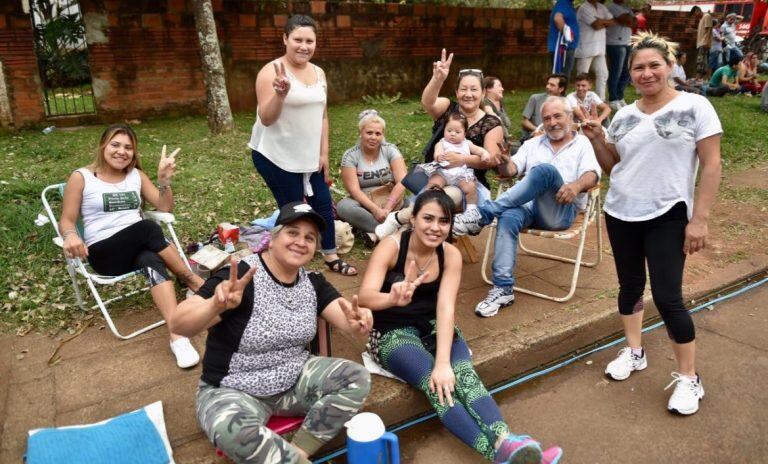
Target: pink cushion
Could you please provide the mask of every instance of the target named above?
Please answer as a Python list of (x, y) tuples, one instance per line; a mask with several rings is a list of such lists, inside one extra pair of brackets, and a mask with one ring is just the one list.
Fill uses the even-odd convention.
[(266, 425), (270, 429), (276, 433), (281, 435), (298, 429), (301, 425), (305, 417), (290, 417), (272, 416)]

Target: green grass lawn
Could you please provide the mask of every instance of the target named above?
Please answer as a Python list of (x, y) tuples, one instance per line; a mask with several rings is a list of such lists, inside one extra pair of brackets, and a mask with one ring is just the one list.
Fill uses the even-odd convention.
[[(60, 129), (44, 136), (38, 129), (11, 134), (0, 133), (0, 148), (4, 161), (0, 169), (0, 250), (0, 319), (6, 330), (25, 329), (53, 330), (70, 327), (84, 315), (76, 306), (59, 250), (52, 244), (53, 231), (50, 226), (38, 228), (32, 222), (42, 210), (39, 194), (46, 185), (65, 181), (71, 171), (88, 163), (103, 126), (94, 126), (68, 130)], [(182, 242), (200, 239), (212, 231), (218, 222), (244, 223), (256, 217), (269, 216), (275, 207), (271, 194), (253, 167), (246, 145), (253, 121), (253, 113), (235, 115), (236, 132), (218, 137), (210, 136), (204, 116), (145, 121), (135, 127), (139, 137), (138, 147), (146, 171), (154, 178), (161, 146), (180, 147), (182, 152), (177, 156), (178, 172), (174, 179), (178, 229)], [(759, 111), (759, 98), (739, 97), (711, 99), (721, 118), (725, 131), (722, 147), (725, 170), (731, 172), (768, 162), (768, 115)], [(393, 103), (382, 104), (376, 108), (387, 121), (387, 139), (397, 144), (408, 160), (419, 160), (422, 146), (428, 139), (432, 123), (420, 107), (418, 99), (401, 99)], [(341, 156), (346, 149), (353, 145), (357, 136), (357, 113), (372, 105), (361, 102), (330, 106), (331, 136), (331, 162), (337, 187), (341, 188), (338, 171)], [(506, 107), (509, 115), (520, 115), (530, 92), (507, 93)], [(146, 297), (117, 304), (123, 307), (148, 306), (152, 303)], [(748, 198), (768, 205), (768, 196), (764, 189)], [(367, 252), (357, 245), (352, 258), (362, 258)]]

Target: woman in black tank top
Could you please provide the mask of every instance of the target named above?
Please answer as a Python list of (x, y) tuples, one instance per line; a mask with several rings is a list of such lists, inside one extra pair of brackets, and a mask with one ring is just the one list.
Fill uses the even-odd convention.
[(454, 323), (455, 304), (461, 278), (462, 258), (459, 250), (445, 242), (451, 231), (453, 203), (443, 191), (427, 191), (419, 196), (414, 207), (410, 230), (382, 241), (371, 256), (359, 293), (360, 304), (373, 310), (374, 320), (367, 349), (376, 361), (393, 374), (424, 393), (446, 428), (466, 444), (493, 462), (543, 462), (540, 444), (527, 436), (510, 433), (498, 407), (483, 385), (473, 367), (469, 348)]

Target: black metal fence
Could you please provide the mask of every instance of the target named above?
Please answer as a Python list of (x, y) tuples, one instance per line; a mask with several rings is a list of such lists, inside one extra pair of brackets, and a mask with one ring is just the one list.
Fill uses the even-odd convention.
[(91, 114), (95, 113), (95, 109), (93, 93), (91, 85), (87, 84), (82, 86), (74, 87), (44, 88), (43, 102), (45, 110), (46, 116), (57, 116), (70, 115)]

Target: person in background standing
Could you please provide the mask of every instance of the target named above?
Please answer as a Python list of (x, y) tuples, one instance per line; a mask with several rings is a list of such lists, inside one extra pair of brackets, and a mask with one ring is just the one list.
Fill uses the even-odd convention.
[(580, 42), (575, 54), (577, 73), (588, 73), (591, 67), (594, 71), (596, 79), (596, 93), (605, 101), (605, 91), (608, 78), (608, 70), (606, 62), (606, 28), (615, 24), (612, 15), (604, 5), (596, 0), (588, 0), (579, 7), (577, 14), (581, 33)]
[(690, 13), (696, 18), (699, 18), (697, 30), (697, 42), (696, 73), (698, 79), (704, 79), (710, 76), (707, 71), (707, 65), (709, 54), (709, 50), (712, 43), (712, 17), (709, 12), (703, 13), (700, 7), (694, 6)]
[(550, 23), (548, 37), (548, 50), (554, 60), (559, 51), (560, 42), (565, 26), (569, 27), (573, 38), (570, 42), (566, 41), (564, 58), (558, 61), (562, 64), (561, 69), (553, 69), (553, 72), (564, 74), (569, 80), (573, 69), (575, 61), (575, 52), (579, 44), (580, 32), (576, 9), (573, 7), (573, 0), (556, 0), (555, 4), (550, 15)]
[(729, 13), (726, 17), (726, 21), (721, 27), (721, 31), (723, 36), (724, 50), (724, 63), (730, 63), (730, 56), (734, 54), (738, 55), (740, 61), (743, 57), (743, 55), (737, 46), (736, 23), (744, 18), (734, 13)]
[(708, 77), (710, 77), (713, 72), (723, 65), (723, 38), (719, 22), (716, 18), (712, 20), (711, 41), (709, 52), (708, 66), (709, 68)]
[(640, 32), (644, 32), (648, 30), (648, 26), (647, 19), (649, 14), (651, 10), (651, 6), (649, 3), (645, 3), (641, 9), (635, 14), (635, 24), (632, 30), (632, 35), (636, 35)]
[(615, 111), (626, 105), (624, 98), (624, 91), (630, 80), (628, 66), (629, 45), (632, 27), (635, 21), (631, 9), (624, 5), (624, 0), (615, 0), (607, 7), (617, 24), (608, 27), (606, 37), (606, 51), (609, 62), (608, 84), (609, 106)]

